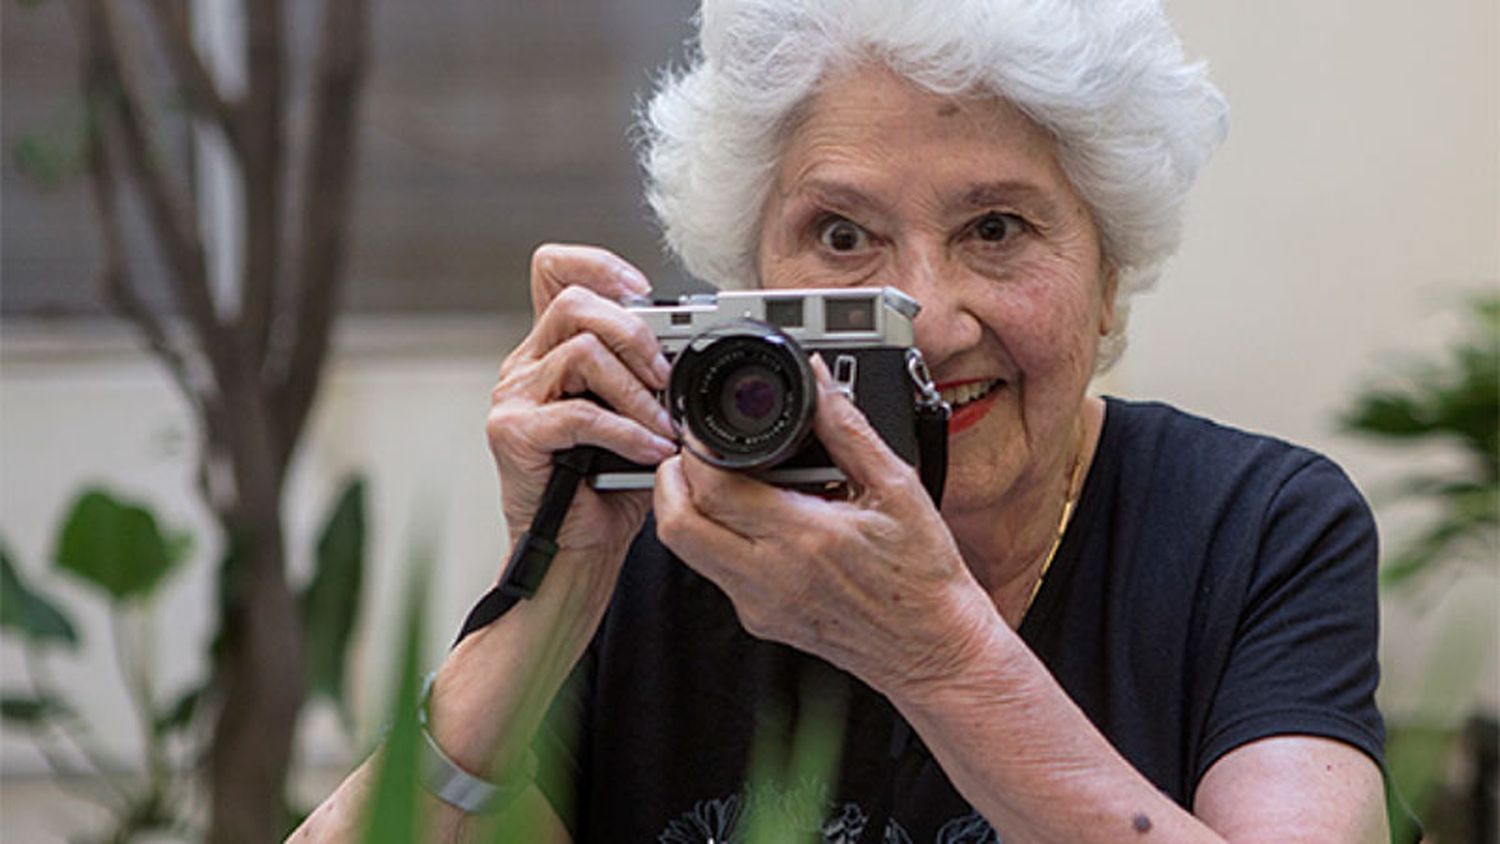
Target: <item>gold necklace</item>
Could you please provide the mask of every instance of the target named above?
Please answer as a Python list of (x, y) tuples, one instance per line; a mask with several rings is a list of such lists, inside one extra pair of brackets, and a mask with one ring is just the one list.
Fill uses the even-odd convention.
[(1022, 622), (1034, 603), (1059, 549), (1072, 515), (1077, 500), (1079, 475), (1082, 467), (1083, 437), (1081, 436), (1070, 473), (1064, 504), (1055, 535), (1036, 579), (1030, 591), (1021, 615)]

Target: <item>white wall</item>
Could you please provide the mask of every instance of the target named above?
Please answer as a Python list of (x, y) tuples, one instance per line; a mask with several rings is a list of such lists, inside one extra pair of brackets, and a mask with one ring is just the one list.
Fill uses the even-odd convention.
[[(1384, 548), (1397, 547), (1427, 510), (1388, 504), (1393, 481), (1417, 468), (1453, 465), (1457, 453), (1439, 446), (1398, 452), (1338, 434), (1335, 420), (1360, 386), (1409, 360), (1446, 347), (1461, 326), (1454, 308), (1478, 290), (1500, 291), (1500, 4), (1485, 0), (1417, 4), (1392, 0), (1279, 0), (1236, 4), (1167, 0), (1191, 54), (1205, 58), (1232, 108), (1230, 137), (1203, 177), (1191, 202), (1185, 244), (1157, 291), (1138, 300), (1130, 348), (1112, 381), (1128, 395), (1163, 398), (1215, 417), (1312, 445), (1340, 461), (1378, 507)], [(1472, 627), (1489, 653), (1475, 683), (1489, 701), (1500, 699), (1496, 677), (1496, 611), (1500, 596), (1493, 576), (1472, 576), (1387, 598), (1383, 703), (1390, 712), (1409, 713), (1419, 704), (1438, 625), (1419, 621), (1446, 615)]]
[[(437, 551), (428, 652), (435, 661), (470, 602), (494, 577), (506, 546), (498, 514), (498, 490), (482, 428), (490, 390), (504, 352), (526, 331), (529, 318), (384, 323), (364, 321), (342, 332), (339, 358), (329, 373), (307, 440), (290, 478), (286, 512), (294, 578), (305, 583), (318, 531), (343, 478), (362, 471), (368, 478), (370, 560), (351, 685), (363, 742), (384, 718), (387, 668), (413, 549), (425, 542)], [(46, 331), (10, 324), (3, 335), (4, 366), (0, 384), (0, 514), (0, 528), (18, 565), (77, 615), (86, 647), (79, 657), (59, 655), (47, 662), (108, 746), (127, 757), (139, 752), (121, 681), (111, 662), (113, 630), (102, 600), (67, 577), (47, 572), (57, 523), (82, 485), (99, 483), (153, 506), (169, 526), (191, 528), (203, 539), (191, 563), (170, 582), (157, 610), (156, 645), (161, 697), (171, 698), (205, 673), (204, 650), (214, 631), (213, 564), (219, 551), (208, 515), (194, 496), (195, 453), (185, 406), (157, 366), (136, 349), (132, 337), (116, 328), (83, 327)], [(311, 759), (341, 759), (348, 747), (327, 711), (313, 713)], [(39, 769), (41, 761), (24, 739), (8, 730), (0, 747), (0, 761), (8, 774)], [(0, 646), (0, 668), (6, 689), (24, 684), (24, 660), (13, 642)]]
[[(1448, 310), (1467, 292), (1500, 281), (1500, 13), (1492, 0), (1423, 4), (1385, 0), (1170, 2), (1191, 53), (1207, 57), (1234, 110), (1230, 140), (1207, 171), (1191, 206), (1186, 245), (1157, 291), (1138, 300), (1130, 351), (1104, 387), (1123, 395), (1164, 399), (1234, 423), (1307, 443), (1334, 455), (1368, 491), (1412, 467), (1412, 459), (1337, 435), (1332, 421), (1358, 385), (1406, 351), (1440, 348), (1455, 326)], [(504, 349), (526, 329), (522, 318), (349, 325), (293, 480), (288, 513), (294, 552), (305, 555), (341, 474), (359, 468), (371, 475), (374, 549), (354, 682), (364, 738), (377, 725), (403, 564), (415, 536), (433, 526), (441, 537), (430, 650), (439, 651), (473, 596), (493, 577), (503, 549), (495, 484), (481, 429), (489, 388)], [(84, 703), (84, 714), (122, 751), (130, 747), (120, 682), (109, 665), (111, 631), (96, 602), (71, 584), (42, 574), (57, 517), (80, 484), (104, 479), (124, 493), (148, 499), (178, 524), (207, 528), (194, 496), (185, 410), (162, 378), (119, 331), (80, 326), (62, 330), (6, 324), (0, 343), (0, 526), (21, 566), (85, 612), (86, 653), (79, 662), (56, 661), (56, 673)], [(168, 693), (199, 674), (210, 625), (212, 548), (205, 547), (162, 602), (159, 661)], [(1420, 683), (1422, 635), (1407, 607), (1391, 607), (1388, 630), (1387, 670), (1394, 687)], [(1482, 624), (1494, 625), (1495, 582), (1482, 578), (1432, 602), (1467, 600)], [(328, 718), (315, 717), (307, 759), (335, 760), (342, 745)], [(38, 769), (26, 740), (7, 732), (0, 744), (6, 774)], [(4, 687), (19, 683), (20, 656), (9, 642), (0, 648)], [(1398, 539), (1404, 520), (1395, 516), (1382, 528), (1388, 541)], [(1493, 695), (1495, 650), (1491, 643), (1485, 682)], [(1433, 448), (1423, 455), (1440, 464), (1452, 456)]]

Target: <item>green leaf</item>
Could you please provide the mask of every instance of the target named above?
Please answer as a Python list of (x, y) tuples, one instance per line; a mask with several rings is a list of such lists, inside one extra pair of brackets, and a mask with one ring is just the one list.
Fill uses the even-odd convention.
[(57, 544), (56, 565), (106, 592), (113, 600), (122, 601), (149, 595), (173, 568), (174, 560), (154, 516), (142, 506), (122, 501), (100, 490), (91, 490), (84, 493), (73, 506), (66, 519)]
[(1403, 383), (1367, 390), (1343, 418), (1344, 427), (1357, 432), (1391, 438), (1457, 436), (1488, 466), (1491, 479), (1500, 463), (1500, 352), (1500, 296), (1481, 296), (1470, 304), (1471, 328), (1466, 339), (1450, 349), (1446, 356), (1411, 368)]
[(317, 569), (302, 597), (303, 621), (307, 632), (309, 696), (324, 696), (332, 700), (343, 714), (347, 712), (344, 690), (345, 668), (361, 596), (365, 553), (365, 483), (357, 478), (346, 483), (320, 537), (317, 547)]
[(58, 699), (48, 696), (7, 695), (0, 697), (0, 715), (4, 720), (28, 727), (37, 727), (54, 718), (71, 715), (71, 709)]
[(418, 666), (422, 651), (421, 635), (425, 603), (427, 565), (419, 565), (414, 570), (401, 625), (401, 655), (396, 668), (396, 688), (394, 692), (392, 726), (386, 738), (366, 813), (363, 841), (367, 844), (409, 844), (420, 840), (420, 811), (418, 774), (420, 731), (417, 715), (419, 689)]
[(187, 692), (180, 696), (172, 706), (157, 715), (153, 724), (154, 733), (159, 737), (185, 728), (190, 725), (198, 703), (204, 691), (201, 687)]
[(74, 626), (64, 612), (56, 605), (24, 582), (4, 546), (0, 544), (0, 627), (16, 630), (37, 644), (55, 642), (75, 648), (80, 643)]
[(185, 561), (190, 557), (196, 546), (196, 540), (191, 532), (183, 530), (169, 532), (165, 538), (165, 542), (168, 558), (174, 566)]
[(774, 709), (762, 710), (753, 747), (749, 780), (743, 806), (741, 838), (747, 844), (780, 844), (823, 840), (818, 832), (827, 813), (842, 749), (848, 688), (840, 679), (817, 670), (803, 677), (795, 721), (791, 725), (790, 741), (787, 745), (784, 715)]
[[(1447, 561), (1486, 556), (1491, 560), (1500, 559), (1493, 551), (1500, 543), (1500, 420), (1500, 295), (1484, 294), (1469, 302), (1470, 332), (1440, 357), (1409, 368), (1402, 380), (1367, 389), (1340, 419), (1346, 430), (1394, 441), (1440, 438), (1461, 445), (1470, 460), (1467, 467), (1438, 476), (1418, 476), (1407, 479), (1398, 492), (1400, 498), (1425, 500), (1435, 505), (1435, 516), (1422, 532), (1399, 551), (1381, 571), (1382, 585), (1402, 583)], [(1470, 553), (1475, 546), (1485, 549), (1484, 555)]]

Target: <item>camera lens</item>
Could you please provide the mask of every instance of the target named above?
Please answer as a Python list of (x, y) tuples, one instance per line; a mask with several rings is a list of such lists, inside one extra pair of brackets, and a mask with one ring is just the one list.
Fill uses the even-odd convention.
[(816, 391), (808, 360), (795, 341), (771, 325), (750, 319), (721, 324), (695, 338), (674, 364), (667, 402), (703, 448), (699, 456), (720, 467), (744, 470), (770, 468), (796, 453), (810, 436)]
[(719, 406), (724, 420), (734, 428), (752, 436), (760, 434), (771, 428), (779, 418), (785, 405), (786, 388), (774, 372), (762, 366), (751, 366), (728, 377), (721, 391)]

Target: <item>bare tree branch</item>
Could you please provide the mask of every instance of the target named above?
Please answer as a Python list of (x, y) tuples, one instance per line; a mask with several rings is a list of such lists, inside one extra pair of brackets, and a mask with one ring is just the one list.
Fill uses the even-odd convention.
[(241, 156), (242, 173), (255, 175), (244, 178), (246, 255), (240, 291), (240, 339), (257, 376), (262, 372), (271, 322), (275, 313), (281, 248), (284, 159), (285, 46), (283, 0), (253, 0), (243, 5), (247, 18), (247, 46), (249, 85), (242, 111), (245, 144)]
[(102, 129), (96, 126), (90, 128), (88, 144), (88, 160), (90, 179), (99, 226), (103, 237), (104, 265), (101, 271), (101, 286), (104, 297), (122, 316), (136, 324), (152, 350), (163, 363), (184, 397), (201, 413), (202, 397), (198, 388), (193, 384), (184, 353), (170, 340), (156, 316), (142, 301), (130, 280), (125, 243), (119, 218), (120, 209), (115, 192), (116, 183)]
[(142, 98), (143, 82), (120, 37), (118, 10), (114, 0), (83, 0), (87, 52), (96, 56), (104, 84), (118, 85), (117, 90), (107, 91), (102, 106), (113, 105), (132, 175), (145, 199), (154, 232), (169, 265), (175, 294), (214, 369), (220, 388), (229, 367), (226, 331), (218, 318), (208, 285), (203, 245), (188, 209), (192, 206), (182, 188), (173, 182), (157, 160)]
[(355, 166), (355, 134), (359, 86), (364, 76), (368, 37), (367, 0), (328, 0), (324, 15), (312, 107), (313, 121), (309, 154), (303, 171), (304, 195), (296, 329), (290, 353), (284, 363), (278, 401), (281, 461), (288, 462), (317, 390), (330, 339), (330, 327), (344, 274), (342, 270), (347, 248), (352, 178)]
[(238, 157), (243, 157), (243, 134), (236, 120), (236, 110), (234, 105), (222, 97), (212, 76), (203, 63), (195, 47), (184, 6), (173, 0), (150, 0), (147, 4), (154, 18), (158, 35), (191, 108), (218, 128)]

